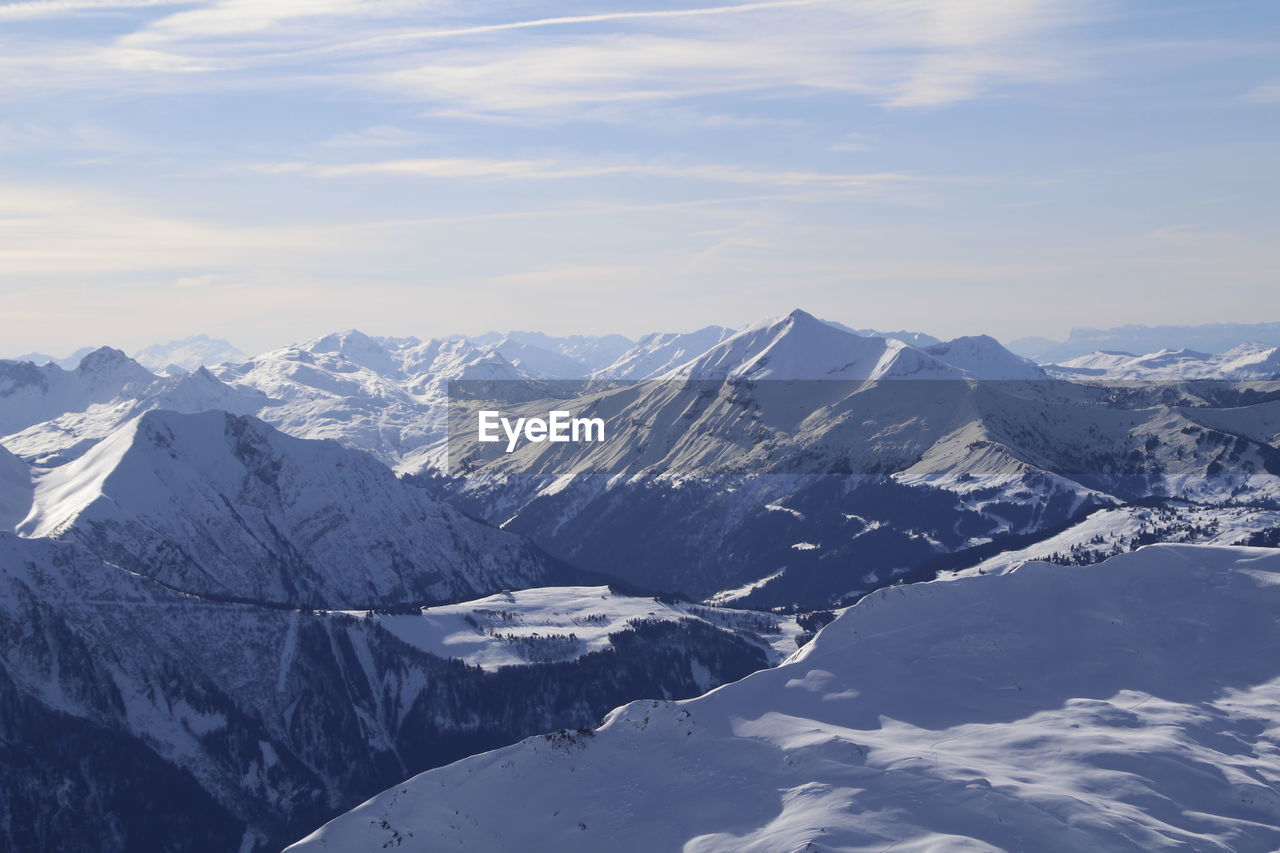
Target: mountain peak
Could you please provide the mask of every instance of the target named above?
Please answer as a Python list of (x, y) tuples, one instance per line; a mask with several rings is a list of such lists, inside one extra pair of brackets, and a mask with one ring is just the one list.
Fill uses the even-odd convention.
[(77, 368), (82, 373), (101, 371), (111, 366), (129, 363), (135, 363), (122, 350), (108, 346), (102, 346), (83, 356)]

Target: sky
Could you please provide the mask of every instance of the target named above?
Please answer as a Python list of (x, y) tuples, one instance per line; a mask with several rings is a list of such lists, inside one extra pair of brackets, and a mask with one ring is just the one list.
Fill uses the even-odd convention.
[(1280, 5), (1271, 0), (852, 0), (489, 2), (357, 0), (19, 0), (0, 3), (0, 355), (38, 350), (61, 356), (81, 345), (109, 343), (127, 349), (206, 332), (252, 352), (354, 326), (372, 334), (431, 336), (514, 328), (566, 333), (686, 331), (711, 323), (738, 325), (798, 307), (858, 328), (1061, 338), (1074, 326), (1280, 320)]

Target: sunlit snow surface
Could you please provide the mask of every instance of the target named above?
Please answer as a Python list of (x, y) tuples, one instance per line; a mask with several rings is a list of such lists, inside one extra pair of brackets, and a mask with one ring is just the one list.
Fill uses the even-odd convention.
[(457, 658), (488, 670), (531, 663), (569, 660), (611, 647), (610, 635), (623, 631), (635, 620), (667, 621), (693, 619), (749, 632), (752, 623), (760, 623), (759, 639), (774, 662), (796, 651), (799, 631), (794, 619), (769, 614), (708, 607), (682, 602), (665, 603), (653, 598), (620, 595), (601, 585), (523, 589), (458, 604), (425, 608), (420, 615), (390, 615), (350, 614), (378, 620), (378, 625), (410, 645), (442, 658)]
[(790, 661), (688, 702), (633, 702), (613, 712), (594, 734), (567, 733), (536, 738), (420, 775), (332, 822), (290, 850), (378, 850), (589, 851), (893, 851), (1276, 850), (1280, 837), (1280, 552), (1264, 549), (1157, 544), (1086, 568), (1031, 563), (1012, 572), (880, 590), (845, 612)]

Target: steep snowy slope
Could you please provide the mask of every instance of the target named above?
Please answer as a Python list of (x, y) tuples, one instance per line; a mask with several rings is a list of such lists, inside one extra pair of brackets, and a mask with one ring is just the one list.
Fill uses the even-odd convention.
[(1010, 352), (988, 335), (962, 337), (925, 347), (924, 351), (938, 359), (959, 369), (972, 378), (987, 380), (1021, 380), (1032, 381), (1045, 379), (1048, 375), (1037, 365)]
[(524, 541), (472, 520), (400, 480), (370, 456), (331, 443), (292, 438), (255, 419), (216, 412), (188, 415), (153, 410), (125, 424), (76, 460), (37, 476), (34, 506), (18, 531), (26, 536), (74, 540), (106, 560), (183, 591), (227, 598), (303, 606), (383, 606), (408, 602), (452, 600), (506, 588), (540, 585), (557, 578), (560, 569)]
[(635, 701), (612, 712), (595, 732), (552, 734), (459, 762), (399, 784), (289, 848), (294, 851), (438, 850), (497, 851), (743, 851), (1034, 850), (1043, 853), (1169, 849), (1267, 852), (1280, 845), (1280, 639), (1280, 551), (1155, 545), (1086, 569), (1030, 564), (1012, 573), (882, 590), (846, 611), (789, 662), (685, 703)]
[(530, 378), (498, 353), (489, 349), (477, 347), (463, 339), (435, 339), (403, 348), (396, 352), (400, 362), (400, 372), (410, 392), (430, 400), (442, 400), (447, 396), (447, 382), (458, 380), (512, 381)]
[(151, 346), (138, 351), (132, 357), (148, 369), (159, 370), (173, 365), (189, 372), (201, 367), (245, 360), (246, 354), (225, 340), (212, 338), (206, 335), (197, 335), (192, 337)]
[(592, 378), (610, 378), (644, 380), (658, 377), (702, 354), (734, 334), (733, 330), (724, 327), (712, 325), (689, 333), (655, 333), (642, 337), (613, 363), (594, 372)]
[(919, 348), (924, 348), (942, 342), (937, 338), (926, 333), (901, 330), (895, 331), (881, 331), (869, 328), (855, 329), (845, 324), (832, 320), (824, 320), (830, 325), (853, 334), (869, 337), (879, 337), (897, 340)]
[[(543, 414), (553, 406), (600, 417), (607, 423), (605, 442), (588, 445), (527, 443), (506, 454), (460, 426), (450, 444), (451, 490), (469, 511), (523, 535), (570, 563), (654, 587), (706, 599), (749, 588), (751, 597), (732, 599), (744, 606), (834, 606), (898, 579), (919, 580), (966, 562), (965, 551), (1002, 542), (1019, 549), (1100, 507), (1167, 497), (1205, 502), (1271, 505), (1280, 498), (1280, 422), (1268, 397), (1247, 406), (1230, 393), (1222, 406), (1168, 406), (1157, 387), (1150, 394), (1046, 380), (975, 380), (944, 364), (955, 378), (923, 381), (847, 380), (656, 381), (588, 388), (573, 400), (536, 400), (503, 408), (515, 416)], [(797, 332), (807, 321), (797, 318), (732, 337), (690, 365), (694, 372), (740, 344), (752, 366), (777, 348), (798, 353), (811, 338)], [(831, 328), (828, 333), (888, 350), (902, 345), (850, 336)], [(744, 342), (759, 331), (763, 345), (749, 351)]]
[(846, 380), (926, 378), (932, 379), (959, 378), (962, 374), (947, 365), (900, 341), (859, 336), (836, 328), (801, 310), (797, 310), (782, 318), (769, 318), (743, 330), (667, 374), (667, 378), (701, 380)]
[(66, 370), (54, 364), (36, 365), (30, 362), (0, 361), (0, 434), (12, 433), (67, 412), (80, 412), (95, 403), (110, 401), (122, 396), (139, 393), (157, 378), (121, 351), (104, 346), (85, 355), (74, 370)]
[(26, 464), (0, 445), (0, 531), (11, 532), (28, 514), (33, 500), (34, 490), (31, 470)]
[[(409, 618), (254, 606), (173, 592), (154, 581), (100, 561), (73, 543), (0, 536), (0, 850), (87, 853), (278, 851), (284, 844), (408, 775), (551, 728), (590, 726), (611, 707), (636, 696), (688, 697), (766, 665), (769, 653), (760, 627), (789, 621), (728, 612), (722, 626), (664, 611), (653, 602), (610, 595), (600, 612), (656, 612), (656, 617), (617, 626), (601, 648), (564, 662), (508, 666), (492, 673), (406, 645), (383, 621)], [(565, 639), (577, 629), (568, 613), (544, 612), (530, 605), (522, 615)], [(476, 602), (475, 620), (498, 618)], [(485, 635), (486, 643), (504, 645), (502, 638)]]

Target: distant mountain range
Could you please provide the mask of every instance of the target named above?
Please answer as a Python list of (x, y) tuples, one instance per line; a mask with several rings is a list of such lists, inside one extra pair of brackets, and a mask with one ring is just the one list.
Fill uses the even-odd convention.
[(1097, 352), (1115, 352), (1139, 354), (1188, 349), (1213, 353), (1222, 352), (1247, 343), (1258, 343), (1269, 346), (1280, 346), (1280, 322), (1260, 323), (1217, 323), (1183, 326), (1153, 326), (1131, 325), (1105, 329), (1082, 328), (1073, 330), (1064, 342), (1041, 337), (1020, 338), (1009, 342), (1008, 347), (1011, 351), (1040, 363), (1061, 363)]

